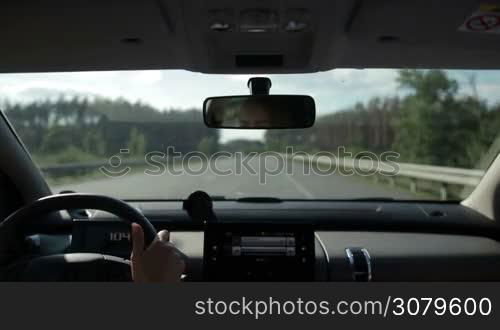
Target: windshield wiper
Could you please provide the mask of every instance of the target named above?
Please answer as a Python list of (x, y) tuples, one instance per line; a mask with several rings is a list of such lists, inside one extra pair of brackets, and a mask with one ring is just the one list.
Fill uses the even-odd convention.
[(233, 199), (229, 199), (222, 195), (210, 195), (211, 199), (214, 201), (234, 201), (244, 203), (279, 203), (283, 202), (283, 200), (279, 198), (273, 197), (244, 197)]
[(348, 199), (348, 201), (392, 201), (396, 200), (395, 198), (387, 197), (371, 197), (373, 198), (367, 197), (369, 198), (360, 198)]
[(279, 203), (283, 202), (283, 200), (278, 198), (272, 197), (243, 197), (235, 200), (235, 201), (239, 202), (256, 203)]
[[(244, 203), (280, 203), (285, 200), (275, 197), (243, 197), (235, 199), (228, 199), (221, 195), (212, 195), (211, 197), (213, 201), (230, 201), (228, 200)], [(373, 202), (382, 201), (395, 201), (395, 198), (387, 197), (368, 197), (366, 198), (358, 198), (348, 199), (334, 200), (337, 201), (375, 201)], [(310, 200), (313, 201), (315, 200)]]
[(210, 197), (212, 200), (213, 201), (223, 201), (228, 200), (224, 197), (226, 196), (220, 195), (210, 195)]

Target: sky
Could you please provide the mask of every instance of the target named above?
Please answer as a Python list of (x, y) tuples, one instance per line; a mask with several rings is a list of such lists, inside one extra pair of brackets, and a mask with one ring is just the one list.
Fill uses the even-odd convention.
[[(249, 93), (246, 84), (251, 75), (225, 75), (203, 74), (180, 70), (147, 70), (145, 71), (112, 71), (90, 72), (48, 73), (0, 74), (0, 100), (7, 100), (15, 102), (27, 102), (52, 98), (58, 98), (61, 94), (115, 98), (121, 97), (133, 102), (140, 101), (160, 109), (201, 107), (205, 98), (212, 96), (244, 95)], [(357, 102), (365, 102), (375, 96), (388, 96), (401, 95), (406, 92), (398, 87), (396, 82), (397, 70), (389, 69), (336, 69), (331, 71), (309, 74), (275, 75), (258, 75), (271, 77), (272, 83), (271, 94), (302, 94), (311, 95), (316, 101), (317, 112), (319, 115), (344, 109), (353, 105)], [(460, 94), (471, 94), (471, 88), (467, 82), (470, 75), (475, 75), (478, 93), (480, 97), (492, 103), (500, 102), (500, 71), (476, 71), (454, 70), (448, 72), (450, 76), (458, 81), (461, 87)], [(222, 142), (237, 138), (261, 139), (264, 131), (256, 130), (222, 130)]]

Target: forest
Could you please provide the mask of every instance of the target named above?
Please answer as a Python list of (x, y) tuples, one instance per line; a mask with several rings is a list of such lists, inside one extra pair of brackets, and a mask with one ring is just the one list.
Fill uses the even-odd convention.
[(182, 153), (197, 150), (207, 153), (215, 152), (218, 147), (219, 131), (207, 128), (203, 122), (200, 110), (196, 109), (163, 111), (141, 103), (132, 103), (123, 99), (114, 100), (77, 98), (67, 99), (63, 97), (55, 101), (47, 100), (26, 104), (4, 104), (4, 111), (22, 140), (38, 163), (42, 165), (81, 162), (106, 159), (124, 149), (129, 149), (128, 158), (140, 158), (150, 151), (167, 152), (167, 147), (174, 146), (176, 151)]
[(294, 145), (295, 149), (312, 151), (336, 151), (339, 147), (343, 147), (354, 155), (367, 151), (379, 154), (386, 151), (394, 151), (400, 154), (399, 161), (423, 164), (469, 168), (489, 166), (480, 162), (488, 152), (500, 152), (491, 148), (494, 142), (500, 140), (500, 104), (489, 104), (478, 96), (474, 77), (470, 76), (470, 93), (459, 93), (459, 83), (441, 70), (399, 70), (397, 80), (398, 86), (407, 92), (404, 97), (375, 97), (364, 103), (357, 103), (351, 108), (318, 117), (314, 126), (306, 130), (278, 130), (266, 132), (266, 145), (276, 150), (285, 150), (287, 145)]
[(285, 150), (286, 146), (293, 146), (295, 151), (334, 151), (341, 146), (354, 153), (365, 151), (379, 153), (390, 150), (400, 153), (400, 161), (456, 167), (475, 168), (499, 135), (500, 121), (500, 104), (489, 104), (479, 96), (473, 78), (470, 84), (470, 93), (463, 93), (459, 83), (440, 70), (399, 70), (397, 82), (401, 89), (405, 91), (404, 96), (376, 97), (346, 109), (319, 116), (313, 128), (297, 130), (266, 130), (264, 141), (233, 140), (224, 144), (220, 144), (220, 131), (205, 127), (200, 109), (158, 109), (141, 102), (131, 102), (124, 99), (88, 98), (77, 97), (69, 98), (62, 96), (56, 100), (44, 100), (28, 103), (3, 102), (1, 107), (37, 162), (42, 165), (103, 160), (125, 148), (129, 149), (129, 157), (138, 158), (150, 151), (165, 151), (171, 145), (179, 152), (198, 151), (210, 154), (219, 150), (230, 151), (244, 151)]

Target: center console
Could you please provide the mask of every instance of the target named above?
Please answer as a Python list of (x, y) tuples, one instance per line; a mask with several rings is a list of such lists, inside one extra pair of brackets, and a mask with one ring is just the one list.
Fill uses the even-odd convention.
[(299, 224), (261, 224), (209, 223), (205, 229), (204, 250), (204, 278), (208, 281), (312, 281), (314, 277), (314, 262), (315, 258), (314, 243), (314, 232), (312, 226)]

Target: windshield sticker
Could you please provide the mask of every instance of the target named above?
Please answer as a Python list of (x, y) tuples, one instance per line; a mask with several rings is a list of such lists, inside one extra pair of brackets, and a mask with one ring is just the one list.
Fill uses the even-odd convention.
[(465, 21), (459, 28), (459, 31), (470, 32), (487, 33), (500, 34), (500, 5), (484, 4), (480, 6), (479, 10), (474, 13), (469, 17)]

